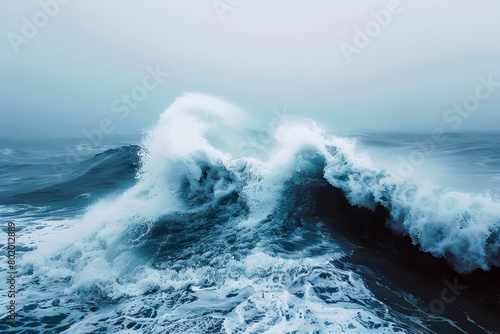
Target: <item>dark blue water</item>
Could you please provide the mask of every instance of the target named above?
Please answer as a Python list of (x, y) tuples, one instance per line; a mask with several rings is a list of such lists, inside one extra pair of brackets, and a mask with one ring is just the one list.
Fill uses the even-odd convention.
[[(191, 144), (172, 142), (159, 125), (144, 142), (132, 137), (109, 137), (104, 145), (96, 148), (78, 144), (82, 139), (22, 141), (0, 140), (0, 213), (2, 225), (14, 220), (18, 229), (18, 311), (16, 328), (2, 322), (1, 333), (371, 333), (500, 333), (498, 298), (498, 281), (500, 205), (500, 136), (490, 133), (455, 134), (436, 147), (422, 146), (428, 135), (384, 134), (354, 136), (356, 144), (347, 139), (316, 136), (314, 130), (290, 126), (288, 130), (306, 134), (299, 145), (287, 141), (265, 162), (250, 156), (236, 159), (213, 150), (207, 141)], [(400, 175), (401, 163), (420, 150), (426, 157), (412, 165), (411, 175)], [(455, 279), (468, 284), (468, 288), (443, 292)], [(6, 244), (1, 244), (2, 263), (6, 263)], [(2, 310), (7, 306), (7, 298), (2, 298)], [(2, 282), (7, 272), (2, 264)]]

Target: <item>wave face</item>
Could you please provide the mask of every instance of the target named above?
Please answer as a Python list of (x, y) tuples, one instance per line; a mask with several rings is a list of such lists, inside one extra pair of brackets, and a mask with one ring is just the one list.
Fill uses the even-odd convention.
[[(140, 149), (137, 145), (129, 145), (115, 149), (109, 149), (86, 160), (76, 163), (72, 168), (68, 168), (69, 173), (58, 178), (53, 171), (52, 164), (42, 163), (11, 163), (3, 165), (0, 169), (4, 171), (6, 176), (3, 181), (3, 188), (1, 192), (0, 204), (14, 204), (19, 203), (39, 205), (44, 204), (63, 204), (67, 206), (78, 206), (89, 204), (87, 199), (96, 198), (107, 193), (107, 189), (114, 189), (126, 181), (133, 180), (138, 167), (139, 160), (137, 155)], [(28, 174), (31, 175), (28, 185), (24, 176)]]
[[(418, 310), (412, 297), (400, 291), (402, 309), (395, 309), (376, 297), (366, 283), (367, 277), (383, 287), (376, 275), (363, 277), (341, 264), (349, 252), (330, 235), (317, 208), (317, 191), (326, 187), (341, 189), (351, 204), (370, 210), (383, 205), (391, 216), (388, 224), (394, 231), (409, 236), (420, 249), (437, 257), (444, 257), (459, 273), (499, 265), (499, 246), (500, 203), (490, 196), (464, 193), (405, 179), (374, 167), (368, 156), (358, 149), (354, 140), (330, 135), (311, 120), (288, 120), (275, 125), (265, 158), (256, 154), (241, 156), (241, 149), (248, 141), (244, 136), (245, 114), (235, 106), (213, 97), (199, 94), (185, 94), (164, 112), (157, 126), (148, 133), (140, 146), (127, 146), (98, 155), (83, 163), (80, 169), (62, 182), (34, 192), (8, 196), (0, 208), (6, 217), (16, 217), (30, 237), (22, 263), (24, 267), (20, 280), (20, 327), (41, 332), (108, 333), (132, 330), (153, 333), (431, 333), (419, 316), (411, 313)], [(49, 218), (47, 211), (39, 215), (40, 226), (29, 226), (26, 220), (18, 219), (27, 208), (16, 204), (49, 205), (41, 200), (57, 190), (63, 199), (76, 198), (104, 185), (114, 188), (126, 187), (126, 181), (134, 184), (101, 199), (88, 206), (83, 215)]]

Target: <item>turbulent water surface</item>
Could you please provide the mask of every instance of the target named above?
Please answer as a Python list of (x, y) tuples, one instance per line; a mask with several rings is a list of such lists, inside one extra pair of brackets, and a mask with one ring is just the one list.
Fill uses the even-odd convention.
[[(0, 147), (0, 214), (6, 230), (7, 221), (14, 221), (18, 229), (18, 322), (14, 328), (2, 323), (1, 333), (480, 333), (498, 332), (499, 325), (498, 288), (496, 270), (500, 263), (500, 137), (496, 134), (449, 134), (446, 140), (436, 145), (428, 135), (385, 134), (339, 137), (324, 130), (312, 120), (283, 120), (258, 133), (244, 129), (246, 114), (228, 103), (208, 96), (190, 94), (178, 99), (161, 117), (159, 123), (141, 141), (130, 138), (107, 138), (105, 144), (92, 148), (78, 140), (2, 141)], [(2, 261), (6, 263), (6, 244), (2, 244)], [(5, 310), (7, 298), (1, 299), (1, 307)]]

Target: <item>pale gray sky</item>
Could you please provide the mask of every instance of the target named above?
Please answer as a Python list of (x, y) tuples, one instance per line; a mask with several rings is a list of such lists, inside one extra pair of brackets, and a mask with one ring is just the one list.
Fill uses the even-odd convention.
[[(406, 0), (372, 1), (356, 2), (341, 0), (219, 0), (142, 0), (66, 0), (56, 8), (53, 0), (35, 1), (1, 1), (0, 6), (0, 137), (80, 136), (83, 129), (95, 128), (104, 117), (110, 117), (116, 126), (115, 134), (135, 134), (155, 124), (161, 112), (182, 92), (199, 92), (211, 94), (235, 103), (252, 114), (255, 124), (272, 116), (272, 110), (286, 107), (288, 112), (309, 116), (324, 122), (334, 131), (429, 131), (436, 127), (448, 128), (458, 124), (457, 114), (448, 114), (448, 122), (442, 119), (447, 109), (475, 94), (481, 76), (500, 82), (500, 2), (493, 0), (472, 1), (458, 0)], [(496, 87), (467, 118), (463, 117), (458, 130), (500, 130), (500, 87)], [(396, 8), (367, 45), (359, 48), (348, 63), (340, 47), (343, 42), (353, 46), (357, 28), (364, 30), (367, 25), (377, 29), (372, 11), (379, 12)], [(158, 67), (170, 76), (146, 79), (147, 95), (123, 120), (124, 113), (112, 112), (125, 105), (120, 97), (142, 83), (150, 71)], [(218, 13), (213, 3), (228, 11)], [(28, 25), (39, 23), (34, 32)], [(42, 7), (53, 16), (43, 14)]]

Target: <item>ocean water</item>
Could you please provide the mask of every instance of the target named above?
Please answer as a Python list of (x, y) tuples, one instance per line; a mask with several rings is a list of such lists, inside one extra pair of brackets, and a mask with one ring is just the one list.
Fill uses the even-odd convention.
[[(495, 333), (500, 331), (500, 287), (498, 269), (500, 262), (500, 136), (494, 133), (450, 134), (437, 145), (429, 134), (366, 134), (338, 136), (311, 119), (282, 119), (257, 132), (244, 128), (250, 116), (224, 100), (198, 94), (188, 94), (180, 98), (161, 115), (159, 123), (142, 137), (108, 137), (101, 146), (90, 146), (77, 139), (0, 141), (0, 216), (5, 232), (9, 221), (17, 223), (17, 326), (8, 326), (5, 311), (0, 326), (1, 333)], [(7, 263), (5, 238), (1, 238), (1, 262)], [(6, 281), (6, 266), (1, 265), (2, 282)], [(1, 298), (0, 305), (4, 311), (9, 300)]]

